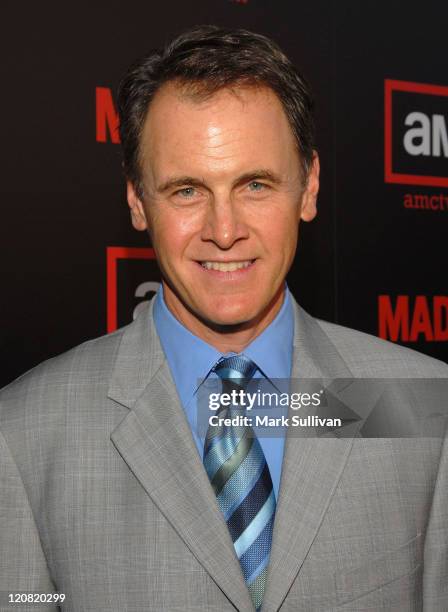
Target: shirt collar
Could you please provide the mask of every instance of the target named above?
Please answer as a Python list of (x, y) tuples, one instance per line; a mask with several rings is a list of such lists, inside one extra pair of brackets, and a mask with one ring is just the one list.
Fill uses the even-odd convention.
[[(199, 385), (209, 374), (214, 365), (223, 355), (216, 349), (193, 334), (176, 319), (166, 305), (163, 294), (163, 286), (161, 286), (156, 296), (153, 312), (154, 320), (158, 335), (181, 400), (184, 405), (190, 400)], [(294, 321), (292, 303), (289, 290), (286, 286), (285, 298), (279, 312), (267, 328), (244, 350), (244, 354), (255, 362), (263, 374), (269, 379), (290, 377), (292, 360)], [(194, 355), (193, 360), (185, 357), (189, 355)]]
[(244, 355), (256, 363), (264, 376), (270, 379), (276, 379), (289, 378), (291, 373), (294, 329), (294, 317), (292, 303), (289, 290), (286, 286), (285, 298), (280, 310), (274, 319), (265, 330), (248, 345), (244, 351)]

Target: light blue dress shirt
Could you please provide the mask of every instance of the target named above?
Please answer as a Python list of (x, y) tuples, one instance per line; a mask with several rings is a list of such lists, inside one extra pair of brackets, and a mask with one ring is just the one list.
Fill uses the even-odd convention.
[[(193, 334), (178, 321), (167, 308), (161, 287), (156, 296), (153, 313), (156, 329), (173, 377), (181, 403), (190, 426), (201, 460), (203, 456), (204, 439), (199, 437), (196, 431), (196, 395), (199, 381), (205, 381), (211, 374), (211, 370), (220, 358), (228, 356), (235, 353), (222, 354), (216, 349)], [(270, 324), (244, 351), (244, 355), (255, 362), (261, 372), (257, 372), (256, 376), (264, 376), (269, 379), (289, 379), (291, 373), (293, 344), (294, 321), (293, 310), (289, 290), (286, 289), (285, 299), (278, 314)], [(260, 436), (259, 440), (269, 467), (275, 494), (278, 499), (285, 438), (284, 432), (280, 435), (266, 437)]]

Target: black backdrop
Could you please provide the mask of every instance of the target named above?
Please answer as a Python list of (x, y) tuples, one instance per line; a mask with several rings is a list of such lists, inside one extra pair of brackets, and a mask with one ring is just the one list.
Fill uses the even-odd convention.
[[(1, 167), (2, 356), (1, 384), (6, 383), (40, 361), (131, 320), (136, 307), (153, 292), (158, 275), (146, 235), (135, 232), (130, 225), (120, 164), (120, 148), (114, 130), (114, 100), (118, 80), (131, 61), (192, 25), (206, 23), (248, 28), (272, 36), (307, 75), (314, 87), (317, 103), (317, 143), (321, 158), (322, 180), (318, 217), (311, 225), (302, 224), (299, 250), (288, 284), (302, 305), (314, 315), (393, 340), (448, 361), (448, 303), (444, 253), (448, 215), (448, 88), (446, 33), (448, 6), (437, 0), (409, 3), (314, 0), (310, 2), (263, 0), (199, 0), (162, 2), (114, 1), (96, 3), (78, 2), (2, 3), (1, 128), (3, 151)], [(404, 145), (405, 133), (411, 128), (416, 130), (412, 142), (419, 154), (410, 154)], [(405, 125), (411, 113), (420, 113), (410, 128)]]

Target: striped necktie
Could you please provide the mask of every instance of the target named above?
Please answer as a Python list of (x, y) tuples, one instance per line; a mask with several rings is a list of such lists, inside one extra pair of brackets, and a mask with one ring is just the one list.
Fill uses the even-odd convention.
[[(256, 610), (260, 610), (266, 583), (267, 569), (270, 554), (276, 503), (270, 472), (263, 451), (252, 427), (248, 426), (209, 425), (205, 441), (203, 462), (228, 527), (243, 574)], [(213, 369), (222, 380), (223, 392), (245, 390), (257, 369), (256, 365), (242, 354), (226, 358), (222, 358)], [(217, 416), (230, 417), (243, 413), (238, 406), (221, 406), (217, 412)]]

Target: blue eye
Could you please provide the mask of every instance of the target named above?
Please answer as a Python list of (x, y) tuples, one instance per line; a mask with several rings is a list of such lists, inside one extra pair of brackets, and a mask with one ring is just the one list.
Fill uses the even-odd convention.
[(195, 189), (192, 187), (185, 187), (187, 188), (183, 188), (176, 192), (176, 194), (180, 195), (185, 198), (192, 198), (195, 194)]
[(250, 190), (253, 191), (258, 192), (262, 190), (265, 186), (264, 184), (257, 181), (252, 181), (249, 185)]

